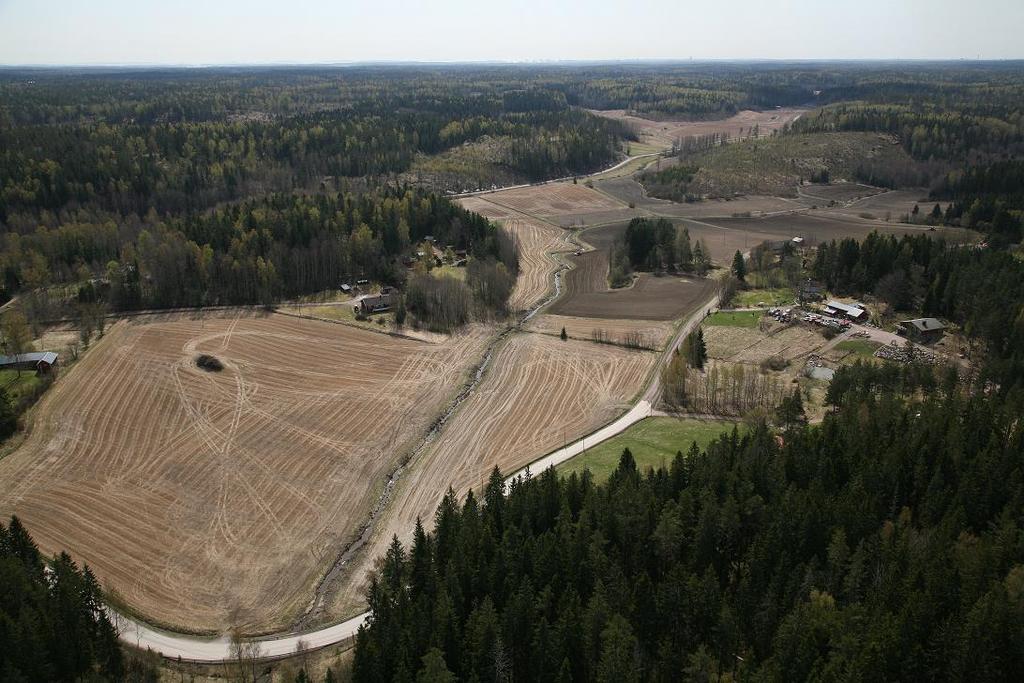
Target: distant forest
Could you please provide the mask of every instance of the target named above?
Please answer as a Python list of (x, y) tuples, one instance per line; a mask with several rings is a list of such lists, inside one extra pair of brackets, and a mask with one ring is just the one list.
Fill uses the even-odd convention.
[[(848, 170), (848, 179), (885, 187), (925, 186), (932, 191), (934, 199), (955, 200), (955, 207), (943, 217), (944, 222), (983, 230), (1002, 244), (1021, 240), (1020, 158), (1024, 151), (1024, 69), (1020, 63), (971, 64), (853, 65), (799, 69), (767, 69), (766, 78), (784, 83), (791, 93), (805, 89), (803, 103), (816, 107), (782, 131), (782, 135), (801, 137), (817, 133), (880, 133), (891, 135), (906, 153), (904, 160), (890, 154), (872, 158), (863, 153), (855, 165), (848, 160), (834, 160), (837, 168), (828, 168), (827, 158), (818, 174), (805, 174), (802, 180), (826, 183), (831, 171)], [(653, 196), (682, 201), (701, 197), (693, 184), (698, 157), (723, 141), (719, 138), (683, 140), (678, 148), (684, 166), (649, 174), (642, 181)], [(789, 144), (780, 154), (796, 154), (789, 163), (797, 166), (799, 148)]]
[[(499, 261), (493, 237), (482, 238), (484, 226), (432, 193), (517, 179), (534, 180), (590, 172), (614, 162), (634, 133), (624, 124), (590, 114), (587, 109), (620, 108), (646, 117), (723, 118), (745, 108), (824, 105), (793, 124), (788, 136), (817, 131), (876, 131), (896, 135), (918, 169), (863, 167), (866, 179), (882, 185), (929, 172), (936, 198), (955, 200), (944, 219), (984, 230), (1003, 243), (1020, 239), (1020, 188), (1005, 179), (1020, 176), (1019, 161), (1003, 159), (1021, 150), (1024, 76), (1014, 64), (770, 64), (389, 67), (163, 70), (125, 69), (8, 69), (0, 71), (0, 267), (5, 294), (99, 281), (100, 291), (84, 290), (82, 298), (112, 308), (268, 302), (337, 286), (343, 278), (363, 276), (386, 283), (404, 284), (400, 259), (427, 234)], [(658, 196), (693, 200), (687, 186), (698, 169), (687, 167), (648, 178)]]

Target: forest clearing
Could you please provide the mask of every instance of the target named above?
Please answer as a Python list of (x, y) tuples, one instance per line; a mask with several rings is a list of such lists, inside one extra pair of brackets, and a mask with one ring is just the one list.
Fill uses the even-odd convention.
[(769, 135), (805, 113), (805, 109), (788, 107), (763, 111), (743, 110), (728, 118), (715, 120), (689, 121), (658, 120), (631, 115), (624, 110), (592, 110), (594, 114), (626, 123), (640, 138), (641, 143), (661, 149), (669, 148), (681, 138), (715, 135), (725, 135), (734, 139), (751, 133), (756, 126), (760, 136)]
[[(281, 628), (307, 603), (313, 580), (365, 519), (387, 477), (463, 382), (469, 367), (479, 358), (488, 334), (486, 328), (475, 327), (436, 345), (343, 326), (283, 316), (187, 318), (176, 314), (120, 322), (54, 387), (37, 408), (32, 432), (20, 449), (0, 461), (0, 479), (12, 483), (0, 493), (0, 511), (23, 518), (46, 553), (67, 547), (133, 610), (152, 621), (194, 631), (221, 631), (238, 625), (253, 633)], [(224, 369), (208, 373), (195, 365), (198, 354), (216, 357)]]

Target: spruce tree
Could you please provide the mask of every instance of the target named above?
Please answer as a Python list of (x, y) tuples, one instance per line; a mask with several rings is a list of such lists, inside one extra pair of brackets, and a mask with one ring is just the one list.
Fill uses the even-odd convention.
[(745, 283), (746, 269), (745, 261), (741, 252), (738, 249), (734, 254), (732, 266), (733, 273), (739, 281)]

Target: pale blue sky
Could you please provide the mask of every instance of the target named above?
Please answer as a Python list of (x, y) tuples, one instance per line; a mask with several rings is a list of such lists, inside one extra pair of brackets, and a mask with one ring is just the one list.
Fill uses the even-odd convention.
[(456, 0), (413, 1), (401, 0), (160, 0), (0, 0), (0, 64), (161, 64), (316, 63), (366, 61), (484, 61), (655, 59), (859, 59), (1024, 58), (1024, 0), (724, 0), (719, 2), (682, 0), (510, 0), (503, 2)]

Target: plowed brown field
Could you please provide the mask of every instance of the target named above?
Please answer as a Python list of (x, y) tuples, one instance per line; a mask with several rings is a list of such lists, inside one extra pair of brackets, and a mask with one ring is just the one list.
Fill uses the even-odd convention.
[(545, 217), (554, 217), (566, 215), (583, 215), (591, 213), (612, 211), (625, 208), (623, 204), (612, 198), (582, 184), (574, 184), (569, 181), (512, 189), (486, 195), (487, 200), (522, 213)]
[(496, 464), (505, 472), (512, 472), (565, 443), (593, 431), (627, 409), (656, 360), (656, 354), (585, 342), (564, 341), (543, 334), (514, 334), (496, 353), (485, 379), (447, 424), (435, 446), (413, 461), (399, 483), (393, 503), (382, 516), (372, 538), (352, 566), (342, 590), (336, 595), (334, 612), (339, 615), (359, 608), (365, 602), (366, 573), (385, 551), (394, 534), (408, 545), (417, 516), (431, 528), (434, 511), (450, 485), (460, 496), (470, 488), (479, 488)]
[(625, 232), (625, 223), (594, 228), (583, 232), (583, 239), (595, 248), (578, 256), (567, 257), (576, 266), (565, 274), (563, 295), (546, 310), (552, 314), (590, 318), (664, 321), (677, 319), (690, 312), (697, 303), (708, 299), (716, 283), (707, 278), (668, 276), (658, 277), (648, 273), (639, 273), (632, 287), (612, 290), (608, 288), (607, 279), (609, 268), (609, 249), (615, 240)]
[[(171, 317), (117, 323), (102, 341), (60, 379), (37, 408), (33, 429), (23, 446), (0, 462), (0, 514), (18, 514), (46, 553), (66, 548), (135, 609), (158, 622), (199, 630), (221, 630), (237, 625), (256, 631), (285, 626), (309, 601), (314, 581), (362, 524), (392, 470), (458, 388), (485, 345), (488, 329), (476, 328), (436, 345), (325, 323), (272, 314), (262, 318), (189, 320)], [(203, 372), (193, 362), (198, 353), (213, 354), (226, 365), (222, 372)]]
[(517, 239), (519, 259), (519, 273), (515, 288), (509, 299), (510, 310), (526, 310), (538, 303), (553, 289), (553, 275), (560, 263), (551, 255), (556, 252), (567, 252), (575, 248), (568, 241), (568, 232), (541, 220), (534, 219), (497, 205), (480, 197), (469, 197), (459, 200), (463, 207), (500, 223)]

